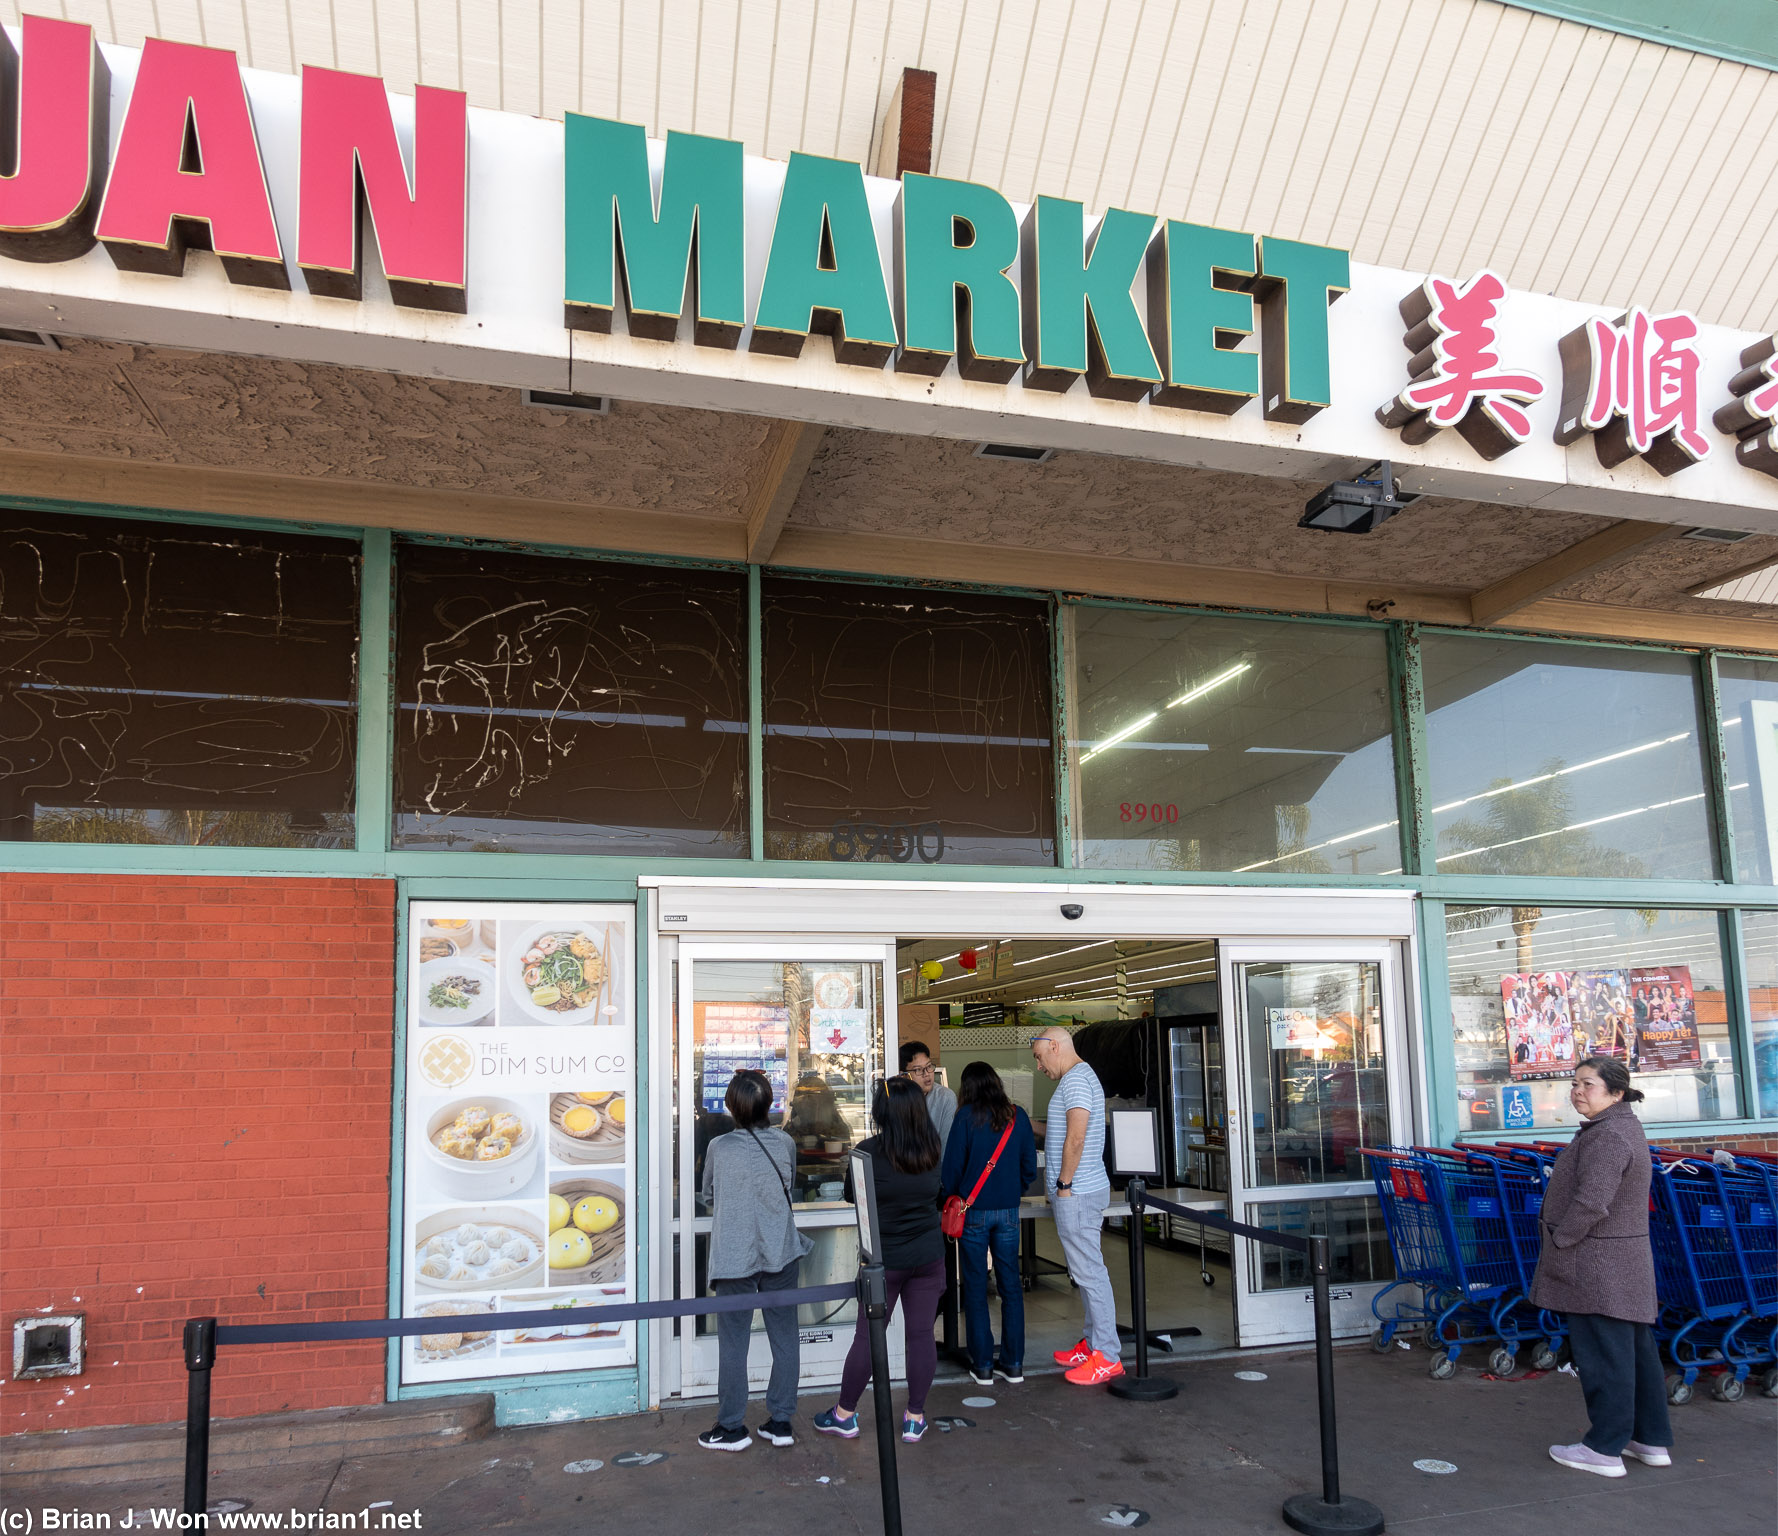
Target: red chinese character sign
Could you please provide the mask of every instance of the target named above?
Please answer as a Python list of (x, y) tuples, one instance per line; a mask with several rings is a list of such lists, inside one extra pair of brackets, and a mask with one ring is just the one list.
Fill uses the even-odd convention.
[(1564, 394), (1556, 441), (1566, 446), (1591, 432), (1600, 463), (1611, 468), (1638, 454), (1663, 475), (1673, 474), (1707, 457), (1713, 446), (1700, 427), (1699, 356), (1693, 345), (1700, 328), (1694, 316), (1682, 311), (1654, 314), (1635, 307), (1615, 322), (1594, 318), (1562, 338), (1559, 347), (1564, 373)]
[(1484, 459), (1494, 460), (1528, 440), (1532, 424), (1525, 408), (1544, 397), (1546, 386), (1536, 373), (1501, 366), (1495, 321), (1507, 287), (1497, 273), (1484, 269), (1462, 284), (1434, 276), (1404, 298), (1399, 307), (1407, 329), (1403, 342), (1411, 353), (1409, 385), (1375, 414), (1383, 426), (1399, 429), (1405, 443), (1416, 444), (1430, 440), (1439, 430), (1454, 426)]
[(1778, 477), (1778, 334), (1749, 345), (1740, 355), (1742, 370), (1733, 377), (1729, 387), (1734, 399), (1715, 413), (1713, 420), (1718, 428), (1737, 437), (1736, 460), (1745, 466)]

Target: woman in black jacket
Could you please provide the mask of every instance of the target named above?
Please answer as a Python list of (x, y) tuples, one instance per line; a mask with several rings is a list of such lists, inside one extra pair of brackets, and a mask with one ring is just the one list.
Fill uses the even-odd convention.
[[(957, 1196), (969, 1205), (959, 1249), (959, 1277), (966, 1319), (971, 1378), (980, 1386), (989, 1386), (997, 1375), (1012, 1385), (1023, 1382), (1024, 1312), (1019, 1250), (1019, 1201), (1036, 1175), (1035, 1137), (1027, 1112), (1010, 1102), (996, 1069), (982, 1060), (966, 1065), (961, 1080), (957, 1113), (952, 1125), (941, 1170), (944, 1197)], [(996, 1358), (988, 1297), (988, 1255), (991, 1248), (1001, 1307), (1001, 1348)], [(994, 1165), (972, 1202), (971, 1197), (991, 1160)], [(1005, 1145), (996, 1157), (1004, 1133)]]
[(1625, 1476), (1624, 1453), (1650, 1466), (1670, 1466), (1672, 1437), (1660, 1357), (1650, 1326), (1659, 1313), (1648, 1222), (1652, 1163), (1645, 1135), (1630, 1105), (1644, 1096), (1630, 1086), (1630, 1071), (1616, 1058), (1592, 1056), (1575, 1067), (1569, 1100), (1585, 1122), (1551, 1169), (1540, 1214), (1542, 1246), (1530, 1293), (1532, 1305), (1566, 1314), (1571, 1352), (1592, 1425), (1579, 1443), (1549, 1447), (1551, 1459), (1572, 1468), (1614, 1478)]
[[(936, 1371), (937, 1355), (932, 1325), (946, 1284), (939, 1202), (941, 1149), (927, 1109), (925, 1093), (909, 1077), (895, 1076), (878, 1089), (871, 1111), (878, 1133), (859, 1144), (871, 1157), (882, 1259), (886, 1272), (889, 1317), (900, 1301), (904, 1319), (909, 1397), (902, 1421), (902, 1440), (916, 1442), (926, 1434), (925, 1401)], [(815, 1429), (849, 1439), (858, 1436), (857, 1406), (871, 1375), (869, 1324), (861, 1307), (845, 1365), (837, 1404), (813, 1420)], [(845, 1198), (856, 1198), (848, 1171)]]

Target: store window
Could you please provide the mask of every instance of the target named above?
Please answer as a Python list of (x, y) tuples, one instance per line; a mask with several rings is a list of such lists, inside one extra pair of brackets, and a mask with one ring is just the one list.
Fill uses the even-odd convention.
[(0, 837), (14, 841), (321, 848), (350, 848), (354, 840), (360, 545), (348, 539), (0, 511)]
[(1377, 627), (1308, 625), (1082, 606), (1069, 609), (1076, 694), (1070, 755), (1078, 799), (1077, 861), (1082, 867), (1352, 875), (1398, 873), (1401, 862), (1384, 634)]
[(1680, 654), (1430, 633), (1422, 641), (1431, 809), (1439, 874), (1576, 876), (1606, 879), (1711, 879), (1716, 873), (1701, 747), (1696, 661)]
[(1636, 1111), (1646, 1123), (1729, 1119), (1741, 1113), (1726, 994), (1720, 916), (1713, 911), (1503, 906), (1451, 907), (1447, 912), (1447, 949), (1461, 1130), (1490, 1132), (1579, 1125), (1566, 1093), (1574, 1065), (1590, 1053), (1624, 1058), (1645, 1098)]
[(1050, 628), (1047, 604), (1029, 600), (935, 591), (766, 579), (763, 583), (765, 850), (769, 858), (909, 864), (1052, 865), (1055, 859)]
[(1752, 1065), (1755, 1085), (1756, 1113), (1762, 1118), (1778, 1118), (1778, 912), (1748, 912), (1743, 913), (1743, 956), (1749, 994), (1752, 1035)]
[(722, 857), (747, 855), (746, 580), (738, 572), (668, 568), (414, 545), (398, 550), (396, 678), (399, 708), (395, 752), (395, 845), (406, 848)]
[(1722, 738), (1736, 848), (1737, 879), (1747, 883), (1778, 884), (1778, 662), (1722, 658), (1718, 664)]

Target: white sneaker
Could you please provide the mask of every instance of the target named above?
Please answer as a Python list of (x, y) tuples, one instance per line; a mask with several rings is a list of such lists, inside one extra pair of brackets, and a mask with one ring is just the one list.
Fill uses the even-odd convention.
[(1549, 1454), (1552, 1460), (1571, 1468), (1613, 1478), (1624, 1477), (1627, 1473), (1621, 1457), (1606, 1456), (1596, 1452), (1582, 1443), (1559, 1445), (1549, 1447)]
[(1666, 1467), (1671, 1465), (1671, 1455), (1667, 1448), (1644, 1445), (1638, 1442), (1631, 1441), (1626, 1445), (1624, 1454), (1652, 1467)]

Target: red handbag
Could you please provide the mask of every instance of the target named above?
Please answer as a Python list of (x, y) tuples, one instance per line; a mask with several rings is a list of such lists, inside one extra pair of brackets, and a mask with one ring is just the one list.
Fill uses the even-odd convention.
[(966, 1221), (966, 1216), (993, 1170), (1010, 1137), (1016, 1118), (1016, 1114), (1003, 1131), (994, 1152), (986, 1164), (967, 1200), (954, 1194), (946, 1200), (941, 1213), (941, 1229), (946, 1239), (955, 1240), (962, 1235)]

